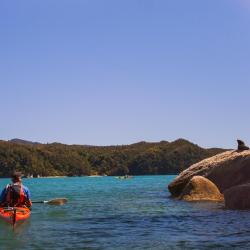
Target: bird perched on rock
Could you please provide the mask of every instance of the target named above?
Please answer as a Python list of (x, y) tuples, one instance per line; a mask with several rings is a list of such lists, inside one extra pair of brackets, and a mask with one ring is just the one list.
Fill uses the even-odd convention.
[(245, 143), (241, 140), (238, 139), (237, 141), (238, 143), (238, 150), (243, 151), (244, 150), (248, 150), (249, 148), (249, 147), (245, 145)]

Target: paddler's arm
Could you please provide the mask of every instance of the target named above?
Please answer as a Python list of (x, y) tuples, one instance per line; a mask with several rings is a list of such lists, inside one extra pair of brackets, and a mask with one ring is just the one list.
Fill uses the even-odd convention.
[(30, 192), (28, 188), (26, 187), (22, 187), (24, 188), (24, 192), (27, 199), (26, 202), (27, 207), (30, 208), (31, 208), (32, 205)]
[(6, 192), (6, 190), (8, 189), (4, 188), (1, 193), (0, 198), (0, 207), (2, 204), (3, 203), (5, 202)]

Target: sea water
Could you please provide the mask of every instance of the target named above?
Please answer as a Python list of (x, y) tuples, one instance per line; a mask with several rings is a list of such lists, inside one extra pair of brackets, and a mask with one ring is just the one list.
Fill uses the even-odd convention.
[[(137, 176), (130, 179), (120, 179), (113, 177), (86, 177), (25, 179), (23, 183), (30, 188), (33, 200), (47, 200), (60, 197), (68, 198), (68, 203), (62, 206), (54, 206), (46, 204), (34, 204), (30, 219), (21, 224), (13, 231), (11, 226), (0, 220), (0, 249), (82, 249), (231, 249), (250, 249), (250, 212), (225, 210), (220, 203), (203, 202), (199, 203), (172, 200), (166, 186), (173, 180), (174, 176)], [(8, 184), (8, 179), (0, 179), (0, 187)]]

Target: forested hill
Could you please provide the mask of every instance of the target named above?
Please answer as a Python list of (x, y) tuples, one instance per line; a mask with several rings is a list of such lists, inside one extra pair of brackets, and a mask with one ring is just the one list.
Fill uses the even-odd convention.
[(140, 142), (135, 144), (118, 146), (94, 146), (66, 145), (57, 143), (47, 144), (33, 143), (16, 139), (13, 141), (0, 141), (0, 177), (8, 177), (13, 170), (20, 170), (24, 175), (45, 176), (71, 176), (94, 175), (122, 175), (126, 174), (133, 175), (166, 174), (176, 174), (183, 170), (192, 164), (206, 158), (226, 150), (216, 148), (210, 149), (204, 149), (186, 140), (181, 139), (171, 142), (163, 141), (156, 143)]

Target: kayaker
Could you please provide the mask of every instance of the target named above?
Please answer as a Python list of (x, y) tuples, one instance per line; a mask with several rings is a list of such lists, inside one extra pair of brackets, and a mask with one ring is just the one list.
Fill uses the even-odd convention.
[(0, 206), (3, 207), (26, 207), (31, 208), (32, 204), (29, 189), (22, 184), (22, 176), (21, 172), (14, 172), (11, 177), (12, 181), (12, 184), (8, 184), (3, 190), (0, 197)]

